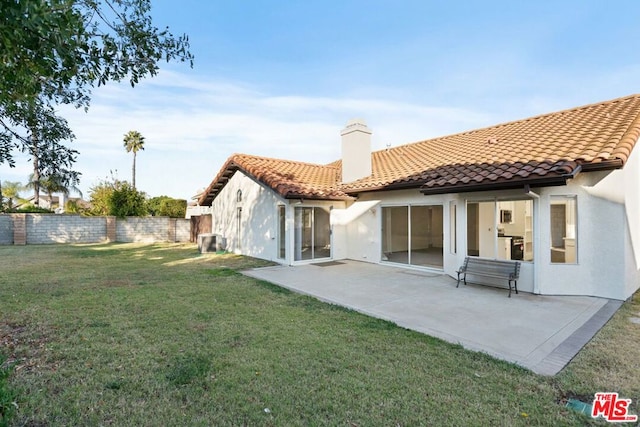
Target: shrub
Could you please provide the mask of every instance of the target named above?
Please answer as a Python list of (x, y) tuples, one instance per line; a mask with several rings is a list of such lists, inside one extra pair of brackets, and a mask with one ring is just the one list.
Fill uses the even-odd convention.
[(166, 216), (174, 218), (185, 218), (187, 201), (183, 199), (176, 199), (166, 196), (153, 197), (147, 201), (147, 207), (150, 214), (154, 216)]
[(145, 193), (136, 190), (132, 185), (127, 182), (114, 179), (113, 181), (104, 181), (91, 188), (90, 197), (91, 209), (90, 214), (97, 215), (111, 215), (119, 217), (134, 216), (145, 216), (147, 212), (145, 197)]
[(126, 181), (118, 181), (115, 185), (108, 203), (110, 214), (122, 218), (129, 216), (143, 216), (147, 214), (145, 197), (144, 193), (138, 191)]

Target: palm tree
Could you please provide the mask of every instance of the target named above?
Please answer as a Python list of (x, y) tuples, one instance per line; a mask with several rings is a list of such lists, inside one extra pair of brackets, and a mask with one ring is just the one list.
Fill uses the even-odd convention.
[(124, 135), (124, 146), (127, 152), (133, 152), (132, 180), (132, 185), (135, 190), (136, 187), (136, 155), (139, 150), (144, 150), (144, 146), (145, 138), (137, 131), (130, 131)]
[[(38, 180), (35, 179), (35, 174), (30, 174), (28, 184), (23, 188), (28, 188), (38, 192), (43, 191), (47, 194), (48, 198), (49, 209), (53, 209), (53, 193), (60, 193), (67, 196), (73, 191), (82, 197), (82, 191), (75, 185), (80, 181), (72, 175), (66, 174), (64, 170), (52, 173), (40, 174)], [(64, 208), (61, 203), (59, 207)]]
[[(52, 209), (53, 193), (60, 193), (67, 197), (72, 191), (78, 194), (82, 197), (82, 193), (79, 188), (66, 180), (60, 175), (54, 174), (46, 176), (40, 178), (40, 187), (45, 191), (49, 198), (50, 209)], [(59, 203), (59, 208), (64, 209), (63, 203)]]
[(14, 208), (13, 199), (20, 200), (19, 190), (20, 191), (25, 187), (19, 182), (4, 181), (2, 185), (2, 195), (7, 201), (7, 210), (10, 210)]

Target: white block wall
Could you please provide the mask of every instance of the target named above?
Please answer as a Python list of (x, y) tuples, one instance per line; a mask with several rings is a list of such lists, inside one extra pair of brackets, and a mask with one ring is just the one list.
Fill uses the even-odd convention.
[[(84, 243), (99, 243), (107, 241), (107, 217), (89, 217), (77, 215), (33, 214), (12, 214), (16, 216), (24, 215), (26, 232), (26, 244)], [(190, 238), (190, 221), (186, 219), (174, 219), (166, 217), (135, 217), (137, 218), (116, 219), (116, 242), (164, 242), (168, 241), (183, 242), (188, 242)], [(10, 215), (0, 214), (0, 244), (5, 245), (14, 244), (14, 217)]]
[(191, 228), (191, 223), (189, 219), (176, 219), (175, 228), (176, 226), (175, 239), (176, 242), (189, 242), (190, 238)]
[(75, 243), (98, 243), (106, 240), (106, 222), (104, 217), (85, 217), (78, 215), (56, 215), (26, 214), (27, 244)]
[(167, 217), (128, 217), (124, 219), (117, 219), (116, 224), (116, 242), (163, 242), (168, 240), (168, 233), (169, 221)]

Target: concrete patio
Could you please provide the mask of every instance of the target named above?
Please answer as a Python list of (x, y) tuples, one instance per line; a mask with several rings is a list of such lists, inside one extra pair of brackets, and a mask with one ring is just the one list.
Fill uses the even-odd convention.
[(391, 321), (400, 326), (459, 344), (468, 349), (487, 353), (497, 358), (513, 362), (543, 375), (556, 375), (610, 318), (623, 302), (592, 297), (542, 296), (522, 292), (508, 299), (507, 290), (475, 285), (456, 287), (456, 280), (441, 273), (345, 260), (292, 267), (278, 266), (247, 270), (244, 274), (282, 286), (296, 292), (312, 296), (324, 301), (346, 307), (371, 316)]

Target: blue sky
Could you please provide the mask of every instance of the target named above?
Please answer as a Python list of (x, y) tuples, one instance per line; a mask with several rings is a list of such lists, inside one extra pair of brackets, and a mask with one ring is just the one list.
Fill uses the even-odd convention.
[[(640, 38), (640, 1), (535, 1), (348, 1), (246, 1), (154, 0), (152, 13), (158, 26), (168, 25), (174, 34), (188, 33), (195, 58), (194, 69), (179, 63), (162, 64), (160, 75), (135, 86), (111, 84), (94, 90), (90, 112), (62, 108), (78, 138), (71, 145), (80, 152), (76, 169), (83, 173), (80, 187), (87, 198), (90, 187), (114, 171), (120, 179), (131, 179), (131, 157), (121, 145), (124, 133), (138, 129), (146, 138), (146, 150), (138, 154), (137, 187), (151, 196), (166, 195), (188, 199), (211, 181), (229, 155), (239, 152), (318, 163), (328, 163), (340, 157), (339, 132), (350, 118), (363, 117), (373, 131), (373, 146), (377, 149), (491, 125), (640, 92), (640, 56), (636, 53)], [(0, 179), (25, 182), (30, 171), (25, 158), (13, 169), (0, 164)]]

